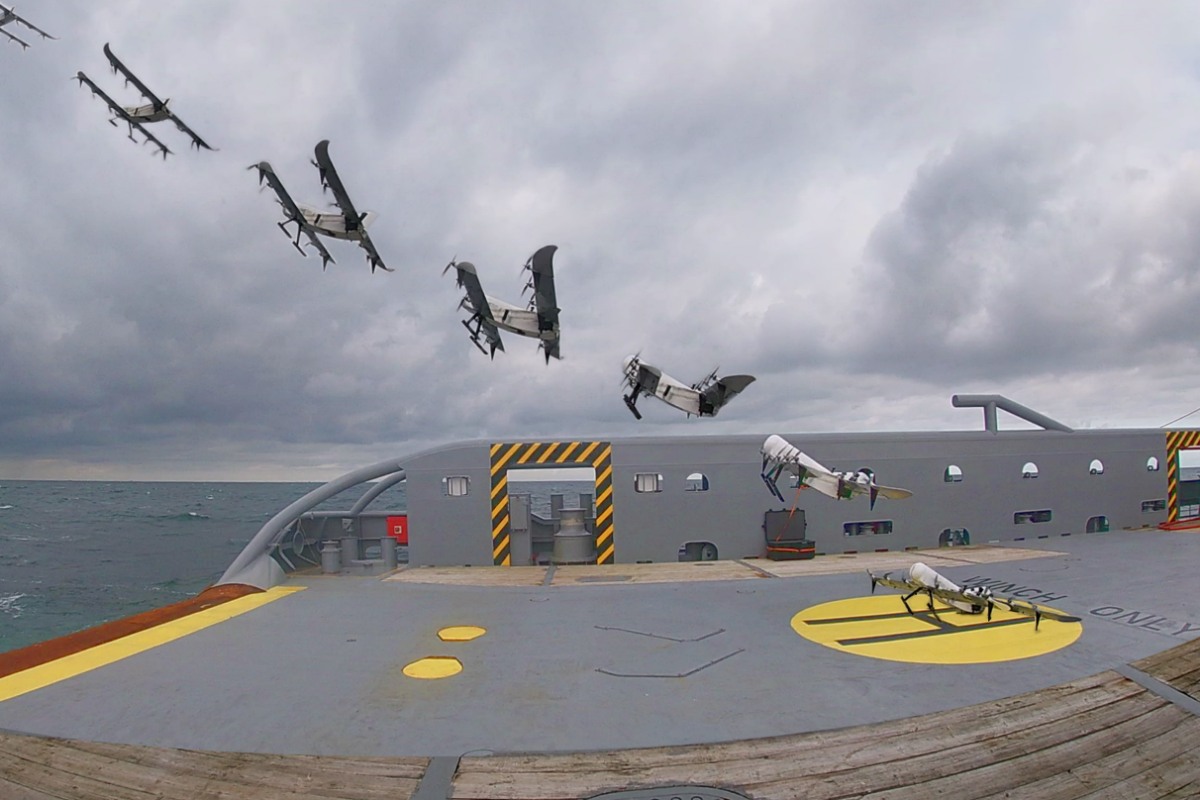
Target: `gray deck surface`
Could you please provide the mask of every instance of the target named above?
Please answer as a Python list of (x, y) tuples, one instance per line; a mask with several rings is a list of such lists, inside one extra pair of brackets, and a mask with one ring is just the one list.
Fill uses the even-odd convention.
[[(1040, 657), (989, 665), (943, 666), (896, 663), (839, 652), (801, 638), (788, 625), (794, 613), (815, 604), (869, 593), (866, 574), (695, 583), (556, 587), (483, 587), (424, 585), (365, 578), (310, 578), (307, 590), (152, 650), (0, 704), (0, 729), (95, 741), (210, 750), (371, 756), (459, 756), (467, 753), (614, 749), (727, 741), (828, 729), (905, 717), (1003, 698), (1116, 668), (1200, 636), (1200, 611), (1193, 592), (1200, 567), (1200, 534), (1140, 531), (1053, 538), (1020, 543), (1065, 552), (1065, 556), (944, 569), (952, 581), (984, 576), (1066, 597), (1050, 605), (1083, 618), (1083, 635), (1068, 648)], [(407, 663), (431, 655), (456, 655), (465, 669), (453, 678), (422, 682), (400, 673)], [(448, 625), (482, 625), (488, 634), (472, 642), (441, 643), (435, 633)], [(617, 675), (681, 674), (712, 663), (687, 677), (621, 677)]]

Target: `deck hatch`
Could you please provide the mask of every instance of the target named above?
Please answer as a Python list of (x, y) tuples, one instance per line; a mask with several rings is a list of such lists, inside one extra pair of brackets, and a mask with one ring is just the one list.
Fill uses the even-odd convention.
[(614, 564), (615, 557), (611, 453), (611, 443), (607, 441), (559, 441), (555, 442), (504, 442), (492, 444), (490, 448), (491, 517), (494, 565), (511, 566), (511, 530), (507, 491), (508, 471), (512, 469), (558, 467), (592, 467), (595, 472), (595, 531), (597, 564)]

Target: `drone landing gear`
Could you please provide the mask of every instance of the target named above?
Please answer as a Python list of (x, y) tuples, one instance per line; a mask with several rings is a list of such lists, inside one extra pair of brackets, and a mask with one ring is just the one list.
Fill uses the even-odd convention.
[(625, 395), (623, 398), (626, 405), (633, 414), (637, 420), (641, 420), (642, 416), (636, 407), (636, 395)]

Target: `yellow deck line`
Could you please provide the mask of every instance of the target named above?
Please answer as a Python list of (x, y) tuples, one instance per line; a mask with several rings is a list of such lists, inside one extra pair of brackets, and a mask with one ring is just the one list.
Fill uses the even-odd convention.
[(276, 587), (264, 592), (245, 596), (173, 621), (168, 622), (8, 676), (0, 679), (0, 702), (16, 697), (116, 662), (199, 631), (250, 611), (305, 588), (301, 586)]

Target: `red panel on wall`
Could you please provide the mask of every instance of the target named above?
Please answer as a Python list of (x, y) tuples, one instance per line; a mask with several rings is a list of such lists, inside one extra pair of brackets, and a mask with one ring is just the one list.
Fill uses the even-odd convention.
[(394, 537), (399, 545), (408, 545), (408, 528), (407, 515), (397, 515), (386, 517), (388, 535)]

